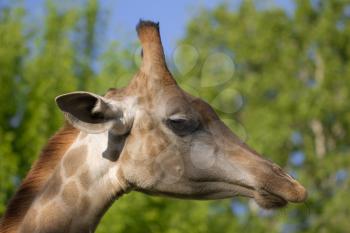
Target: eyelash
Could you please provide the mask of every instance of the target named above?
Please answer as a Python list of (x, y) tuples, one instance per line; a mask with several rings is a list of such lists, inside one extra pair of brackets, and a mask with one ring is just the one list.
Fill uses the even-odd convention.
[(185, 136), (190, 134), (197, 130), (199, 127), (199, 123), (194, 120), (182, 119), (168, 119), (166, 123), (168, 127), (169, 128), (176, 134), (180, 136)]

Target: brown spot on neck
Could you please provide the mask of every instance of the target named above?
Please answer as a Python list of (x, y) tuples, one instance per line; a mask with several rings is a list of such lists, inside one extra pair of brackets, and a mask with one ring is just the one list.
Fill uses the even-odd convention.
[(70, 227), (72, 220), (70, 216), (66, 214), (64, 210), (58, 202), (54, 202), (44, 207), (40, 214), (39, 226), (38, 224), (39, 231), (36, 232), (60, 233), (69, 232)]
[(67, 206), (72, 207), (77, 203), (78, 199), (80, 194), (77, 186), (75, 182), (74, 181), (70, 181), (67, 185), (65, 185), (62, 195), (62, 198), (65, 203)]
[(41, 201), (43, 205), (44, 204), (46, 203), (58, 194), (61, 188), (62, 182), (62, 178), (61, 178), (59, 170), (57, 170), (53, 175), (49, 182), (47, 184), (45, 188), (45, 190), (41, 198), (40, 203)]
[(16, 232), (20, 224), (34, 199), (43, 188), (58, 164), (69, 147), (74, 142), (80, 131), (66, 122), (66, 125), (53, 136), (43, 150), (35, 164), (29, 172), (14, 196), (9, 203), (8, 207), (0, 224), (0, 232), (5, 233)]
[(90, 205), (90, 201), (87, 195), (85, 195), (80, 199), (79, 203), (79, 207), (78, 208), (79, 214), (83, 215), (87, 214), (88, 209), (89, 211)]
[(69, 177), (75, 174), (77, 170), (78, 166), (79, 167), (85, 162), (87, 154), (87, 147), (85, 146), (80, 146), (77, 148), (75, 148), (68, 152), (64, 159), (63, 164), (66, 176)]
[(83, 171), (79, 176), (79, 180), (81, 185), (82, 185), (85, 190), (88, 190), (91, 184), (92, 180), (90, 174), (90, 173), (87, 167), (85, 167)]

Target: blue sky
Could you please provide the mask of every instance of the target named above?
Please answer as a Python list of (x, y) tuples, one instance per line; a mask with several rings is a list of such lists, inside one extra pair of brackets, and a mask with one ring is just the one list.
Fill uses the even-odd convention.
[[(176, 42), (184, 35), (187, 22), (202, 8), (213, 8), (223, 2), (228, 2), (234, 8), (238, 7), (242, 0), (185, 0), (169, 1), (155, 0), (149, 1), (131, 0), (125, 1), (103, 0), (101, 2), (105, 8), (111, 9), (109, 25), (107, 33), (107, 38), (121, 41), (136, 40), (135, 26), (141, 17), (143, 19), (148, 19), (160, 22), (163, 43), (167, 54), (172, 53), (176, 45)], [(294, 5), (292, 0), (257, 0), (257, 5), (263, 7), (270, 7), (275, 6), (283, 8), (289, 11), (293, 11)]]
[(213, 8), (223, 1), (213, 0), (201, 0), (197, 1), (191, 0), (163, 1), (159, 0), (147, 1), (136, 1), (138, 0), (123, 1), (103, 0), (102, 2), (105, 6), (112, 5), (112, 11), (110, 17), (111, 21), (108, 30), (108, 38), (111, 38), (119, 40), (136, 40), (135, 27), (140, 18), (152, 20), (160, 22), (162, 37), (166, 53), (171, 53), (175, 46), (177, 41), (184, 35), (186, 24), (201, 8)]
[[(177, 41), (184, 35), (187, 22), (202, 8), (213, 8), (224, 1), (229, 3), (233, 9), (237, 7), (242, 0), (179, 0), (175, 1), (153, 0), (146, 1), (136, 0), (129, 0), (125, 1), (117, 0), (100, 0), (103, 9), (107, 9), (108, 13), (106, 16), (106, 32), (105, 36), (106, 44), (114, 40), (118, 41), (122, 44), (127, 44), (136, 40), (135, 27), (140, 18), (144, 19), (148, 19), (160, 22), (161, 28), (161, 32), (166, 54), (171, 54), (175, 47)], [(255, 0), (258, 8), (274, 7), (275, 6), (283, 8), (289, 13), (293, 12), (294, 7), (293, 0)], [(45, 0), (26, 0), (25, 3), (27, 9), (32, 13), (33, 19), (33, 23), (37, 22), (41, 22), (40, 18), (44, 12), (44, 4)], [(82, 0), (76, 1), (66, 1), (68, 5), (83, 2)]]

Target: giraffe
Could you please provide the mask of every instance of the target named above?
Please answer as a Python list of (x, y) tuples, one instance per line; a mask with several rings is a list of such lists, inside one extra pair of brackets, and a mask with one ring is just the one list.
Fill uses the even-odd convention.
[(51, 138), (10, 202), (0, 225), (0, 233), (63, 233), (94, 232), (100, 220), (111, 204), (121, 196), (131, 191), (137, 191), (152, 195), (161, 195), (185, 199), (195, 199), (210, 200), (243, 196), (254, 199), (258, 205), (264, 208), (277, 208), (285, 206), (289, 202), (304, 202), (307, 196), (306, 189), (274, 163), (264, 158), (237, 137), (219, 118), (213, 109), (206, 102), (183, 91), (178, 85), (167, 68), (160, 36), (158, 23), (140, 20), (136, 28), (142, 47), (142, 62), (140, 68), (127, 87), (109, 89), (104, 96), (81, 91), (64, 94), (56, 98), (56, 103), (65, 115), (66, 125)]

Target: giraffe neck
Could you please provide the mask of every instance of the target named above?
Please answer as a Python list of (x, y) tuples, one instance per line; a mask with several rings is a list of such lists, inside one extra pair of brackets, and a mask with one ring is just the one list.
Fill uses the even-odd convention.
[(66, 152), (42, 191), (35, 199), (27, 213), (20, 227), (20, 232), (33, 232), (56, 233), (94, 232), (95, 229), (102, 216), (115, 199), (124, 194), (126, 185), (122, 183), (116, 162), (102, 157), (104, 151), (106, 151), (108, 144), (108, 134), (90, 134), (80, 133), (77, 139)]

